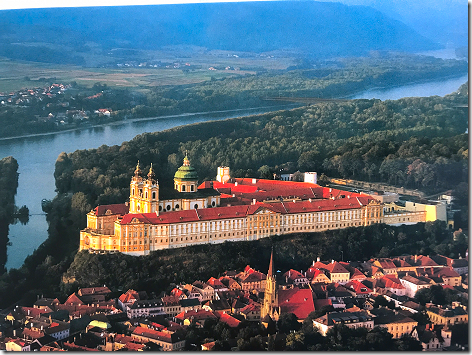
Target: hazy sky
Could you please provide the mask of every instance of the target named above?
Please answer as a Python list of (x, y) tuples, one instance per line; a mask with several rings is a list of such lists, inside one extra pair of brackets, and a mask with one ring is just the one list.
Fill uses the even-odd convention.
[[(0, 10), (5, 9), (57, 7), (97, 6), (141, 5), (180, 3), (205, 2), (216, 2), (265, 1), (263, 0), (40, 0), (1, 0), (0, 5)], [(393, 5), (403, 3), (409, 3), (413, 6), (425, 6), (429, 8), (433, 7), (444, 7), (452, 3), (458, 4), (460, 3), (465, 5), (465, 0), (321, 0), (324, 1), (332, 1), (339, 2), (350, 5), (379, 5), (387, 2)]]

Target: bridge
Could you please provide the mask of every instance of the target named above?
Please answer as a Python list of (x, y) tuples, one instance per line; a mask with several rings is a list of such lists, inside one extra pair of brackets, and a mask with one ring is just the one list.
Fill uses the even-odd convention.
[(338, 103), (339, 102), (346, 102), (350, 100), (346, 99), (331, 99), (315, 97), (286, 97), (281, 96), (277, 97), (261, 97), (262, 100), (269, 101), (279, 101), (290, 102), (303, 103), (309, 105), (311, 105), (334, 102)]

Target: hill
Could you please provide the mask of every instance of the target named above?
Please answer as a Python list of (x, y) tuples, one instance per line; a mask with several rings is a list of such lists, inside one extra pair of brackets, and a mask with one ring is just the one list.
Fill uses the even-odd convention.
[(308, 1), (292, 2), (272, 2), (263, 2), (184, 4), (148, 6), (101, 7), (85, 8), (62, 8), (11, 10), (0, 12), (0, 55), (8, 58), (57, 63), (85, 64), (85, 57), (91, 53), (110, 57), (109, 49), (122, 48), (144, 50), (159, 49), (166, 46), (185, 45), (197, 46), (213, 49), (248, 52), (294, 51), (300, 55), (321, 58), (336, 56), (356, 56), (365, 54), (372, 50), (414, 51), (438, 49), (439, 45), (420, 35), (402, 22), (393, 19), (370, 7)]

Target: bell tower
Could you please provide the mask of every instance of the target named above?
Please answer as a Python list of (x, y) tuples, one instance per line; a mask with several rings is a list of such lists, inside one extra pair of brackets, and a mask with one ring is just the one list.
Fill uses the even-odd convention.
[(274, 310), (277, 310), (278, 306), (277, 294), (276, 289), (277, 285), (276, 284), (276, 278), (274, 274), (273, 257), (273, 250), (272, 248), (270, 259), (269, 267), (266, 282), (266, 286), (264, 294), (264, 298), (263, 305), (261, 311), (261, 320), (268, 314), (272, 319), (274, 316)]
[(158, 212), (159, 192), (159, 188), (158, 181), (156, 180), (154, 171), (152, 165), (152, 163), (146, 179), (143, 179), (141, 170), (138, 162), (130, 184), (130, 200), (129, 213), (145, 213)]

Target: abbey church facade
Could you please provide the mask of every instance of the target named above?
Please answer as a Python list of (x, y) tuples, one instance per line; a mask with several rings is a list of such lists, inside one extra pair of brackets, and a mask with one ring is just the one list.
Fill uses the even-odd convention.
[[(133, 255), (146, 255), (155, 250), (183, 247), (198, 244), (211, 244), (229, 241), (240, 241), (255, 240), (273, 235), (318, 231), (368, 225), (385, 222), (384, 204), (366, 194), (345, 191), (319, 186), (313, 179), (313, 173), (308, 173), (305, 182), (241, 178), (231, 178), (229, 167), (219, 167), (216, 180), (198, 184), (198, 176), (186, 155), (183, 164), (174, 175), (174, 186), (161, 190), (151, 165), (148, 175), (144, 176), (138, 164), (130, 183), (130, 195), (128, 203), (98, 206), (87, 214), (87, 227), (80, 232), (80, 250), (88, 250), (92, 252), (120, 252)], [(426, 214), (420, 211), (403, 214), (403, 223), (424, 221)], [(400, 213), (396, 213), (395, 221), (401, 221)]]

